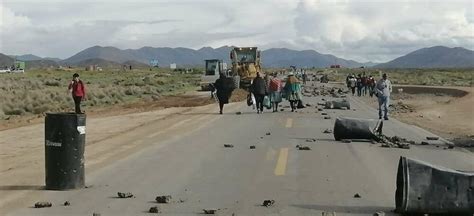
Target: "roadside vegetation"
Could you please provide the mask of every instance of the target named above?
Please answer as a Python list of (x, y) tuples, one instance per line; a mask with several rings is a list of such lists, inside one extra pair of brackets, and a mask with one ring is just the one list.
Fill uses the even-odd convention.
[(67, 90), (68, 85), (74, 73), (79, 73), (81, 79), (86, 84), (87, 99), (84, 103), (86, 109), (90, 109), (115, 105), (133, 103), (145, 101), (156, 101), (162, 97), (176, 95), (198, 87), (200, 76), (200, 69), (193, 73), (186, 73), (179, 71), (172, 71), (168, 69), (155, 69), (151, 71), (148, 69), (128, 71), (113, 70), (95, 71), (85, 71), (80, 69), (62, 70), (54, 70), (38, 69), (36, 70), (31, 70), (23, 74), (0, 74), (0, 120), (15, 116), (41, 115), (46, 112), (73, 111), (73, 102), (70, 94)]

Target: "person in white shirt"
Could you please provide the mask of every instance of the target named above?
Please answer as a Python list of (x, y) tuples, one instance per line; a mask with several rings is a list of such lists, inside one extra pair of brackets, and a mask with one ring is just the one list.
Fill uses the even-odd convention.
[(388, 120), (388, 110), (390, 98), (390, 94), (392, 91), (392, 86), (390, 80), (387, 79), (387, 74), (383, 74), (382, 79), (380, 79), (377, 83), (375, 87), (376, 96), (378, 97), (379, 109), (379, 119), (382, 119), (382, 110), (384, 111), (383, 116), (384, 120)]

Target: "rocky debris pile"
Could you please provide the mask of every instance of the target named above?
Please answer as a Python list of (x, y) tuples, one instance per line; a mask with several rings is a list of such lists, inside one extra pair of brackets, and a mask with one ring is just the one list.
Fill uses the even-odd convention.
[(361, 198), (361, 195), (357, 193), (352, 197), (357, 198)]
[(70, 206), (71, 205), (69, 201), (66, 201), (62, 204), (65, 206)]
[(266, 207), (270, 207), (274, 205), (275, 204), (275, 200), (264, 200), (262, 204), (262, 206)]
[(348, 100), (344, 99), (340, 100), (325, 101), (324, 108), (327, 109), (341, 109), (345, 108), (345, 110), (350, 109), (350, 102)]
[(235, 146), (231, 144), (224, 144), (224, 147), (227, 148), (232, 148)]
[(412, 106), (405, 104), (401, 101), (396, 102), (398, 103), (390, 104), (389, 106), (391, 110), (395, 113), (410, 113), (415, 111), (415, 110)]
[(330, 129), (326, 129), (322, 132), (325, 133), (332, 133), (334, 132)]
[(34, 206), (36, 208), (43, 208), (52, 207), (52, 203), (51, 202), (47, 202), (41, 201), (43, 202), (36, 202)]
[(383, 135), (379, 135), (378, 138), (379, 138), (378, 142), (383, 144), (380, 147), (393, 148), (395, 147), (405, 149), (410, 149), (410, 144), (415, 144), (415, 142), (413, 141), (407, 140), (407, 139), (396, 136), (391, 137)]
[(256, 149), (256, 146), (254, 145), (252, 145), (248, 148), (252, 149)]

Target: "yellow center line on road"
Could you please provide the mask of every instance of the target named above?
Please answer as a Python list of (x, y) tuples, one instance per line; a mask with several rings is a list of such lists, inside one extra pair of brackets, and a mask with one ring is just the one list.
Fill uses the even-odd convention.
[(288, 118), (286, 122), (285, 128), (286, 127), (287, 128), (291, 128), (293, 125), (293, 119), (292, 118)]
[(280, 176), (285, 175), (286, 171), (287, 162), (288, 158), (288, 148), (282, 148), (281, 147), (280, 152), (277, 162), (274, 172), (274, 173), (276, 176)]

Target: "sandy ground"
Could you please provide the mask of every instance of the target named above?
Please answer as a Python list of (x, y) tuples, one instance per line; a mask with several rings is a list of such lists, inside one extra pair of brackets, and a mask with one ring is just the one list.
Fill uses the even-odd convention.
[[(474, 98), (473, 87), (435, 87), (419, 86), (425, 90), (416, 91), (408, 93), (395, 91), (392, 93), (391, 102), (392, 106), (391, 115), (403, 122), (421, 127), (449, 139), (460, 138), (472, 139), (474, 136)], [(360, 98), (369, 103), (374, 107), (378, 106), (375, 98), (365, 97)], [(467, 92), (464, 96), (449, 91), (444, 89), (455, 89)]]

